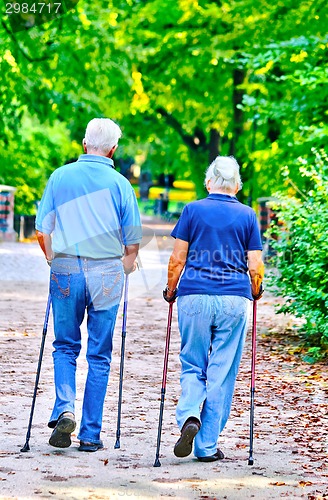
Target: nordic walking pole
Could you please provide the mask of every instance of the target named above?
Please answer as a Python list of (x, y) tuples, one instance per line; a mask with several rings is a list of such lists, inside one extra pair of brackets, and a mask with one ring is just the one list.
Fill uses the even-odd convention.
[(248, 465), (253, 465), (254, 462), (253, 457), (253, 445), (254, 423), (254, 405), (255, 383), (255, 374), (256, 352), (256, 320), (257, 304), (257, 300), (253, 300), (253, 313), (252, 336), (252, 346), (251, 369), (251, 377), (250, 400), (250, 437), (249, 456)]
[(44, 322), (42, 334), (42, 338), (37, 369), (33, 396), (30, 414), (27, 432), (25, 445), (21, 448), (20, 452), (26, 452), (30, 450), (29, 442), (31, 433), (32, 422), (33, 418), (36, 399), (41, 369), (43, 355), (46, 337), (49, 317), (51, 305), (51, 296), (49, 292), (48, 299), (46, 309)]
[(164, 362), (162, 383), (160, 408), (159, 419), (158, 431), (157, 442), (156, 456), (155, 461), (153, 467), (160, 467), (161, 465), (159, 458), (159, 454), (160, 448), (162, 427), (165, 396), (166, 384), (167, 373), (168, 361), (169, 349), (171, 330), (172, 314), (174, 301), (169, 303), (169, 307), (167, 327), (166, 342), (165, 349)]
[(114, 447), (116, 449), (120, 448), (120, 435), (121, 415), (122, 399), (123, 383), (124, 361), (125, 348), (126, 330), (127, 315), (128, 299), (128, 284), (129, 280), (128, 275), (126, 275), (125, 282), (124, 298), (123, 313), (122, 333), (121, 350), (120, 373), (119, 387), (118, 410), (117, 424), (116, 437), (116, 441)]

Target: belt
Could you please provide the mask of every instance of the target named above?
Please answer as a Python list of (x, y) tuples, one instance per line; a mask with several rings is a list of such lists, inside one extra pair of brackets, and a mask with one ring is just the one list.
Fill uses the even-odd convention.
[(55, 253), (54, 258), (67, 258), (82, 259), (86, 259), (94, 261), (101, 260), (110, 260), (121, 259), (121, 257), (98, 257), (100, 258), (89, 257), (77, 255), (73, 255), (64, 253)]

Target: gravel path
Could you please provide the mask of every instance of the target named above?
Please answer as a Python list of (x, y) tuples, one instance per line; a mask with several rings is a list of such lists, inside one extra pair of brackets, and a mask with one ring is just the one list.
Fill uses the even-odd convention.
[[(259, 329), (255, 420), (254, 467), (248, 466), (250, 353), (250, 334), (247, 342), (238, 379), (231, 416), (219, 443), (227, 458), (221, 462), (200, 463), (191, 456), (184, 459), (176, 459), (172, 450), (179, 433), (175, 420), (174, 412), (179, 393), (179, 337), (175, 309), (173, 321), (161, 448), (161, 468), (154, 467), (168, 305), (161, 298), (171, 244), (165, 235), (149, 241), (141, 253), (143, 270), (131, 276), (127, 332), (120, 450), (114, 450), (115, 438), (122, 316), (121, 310), (118, 318), (110, 380), (104, 414), (103, 439), (106, 448), (93, 454), (84, 454), (77, 451), (78, 442), (75, 435), (71, 447), (62, 451), (48, 446), (50, 431), (46, 426), (54, 397), (51, 346), (53, 335), (52, 320), (49, 325), (30, 444), (31, 452), (22, 453), (30, 410), (47, 296), (49, 270), (36, 243), (0, 243), (0, 377), (0, 498), (113, 499), (123, 497), (145, 499), (170, 497), (177, 499), (265, 499), (292, 498), (321, 499), (328, 496), (327, 446), (327, 374), (323, 365), (311, 366), (301, 362), (290, 352), (284, 335), (291, 328), (289, 319), (275, 317), (273, 310), (275, 299), (267, 293), (258, 306)], [(85, 345), (78, 364), (78, 394), (76, 416), (80, 418), (83, 382), (86, 374)], [(87, 327), (83, 324), (84, 340)]]

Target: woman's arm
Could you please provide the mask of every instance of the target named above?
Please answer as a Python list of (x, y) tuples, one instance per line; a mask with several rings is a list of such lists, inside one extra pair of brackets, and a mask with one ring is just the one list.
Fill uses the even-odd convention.
[(167, 297), (168, 299), (172, 298), (177, 287), (178, 282), (181, 274), (184, 268), (187, 258), (189, 243), (186, 241), (176, 238), (174, 246), (173, 251), (170, 258), (168, 266)]
[(260, 288), (264, 277), (264, 264), (262, 258), (262, 251), (260, 250), (247, 251), (248, 267), (251, 279), (252, 292), (253, 296), (257, 296), (260, 292)]

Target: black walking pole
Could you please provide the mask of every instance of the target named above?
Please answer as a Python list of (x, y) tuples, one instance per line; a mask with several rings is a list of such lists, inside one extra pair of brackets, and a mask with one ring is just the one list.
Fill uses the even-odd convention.
[(30, 450), (29, 443), (31, 432), (32, 423), (35, 405), (40, 375), (43, 355), (46, 337), (51, 304), (51, 296), (49, 292), (46, 310), (42, 334), (42, 338), (39, 356), (37, 371), (36, 376), (33, 396), (30, 414), (27, 432), (25, 445), (21, 448), (20, 452), (26, 452)]
[(254, 462), (253, 457), (253, 445), (254, 423), (254, 405), (255, 383), (255, 374), (256, 352), (256, 320), (257, 300), (253, 300), (253, 313), (252, 336), (252, 346), (251, 369), (251, 377), (250, 400), (250, 437), (249, 456), (248, 465), (253, 465)]
[(129, 279), (127, 274), (125, 280), (124, 300), (123, 311), (122, 335), (121, 350), (120, 373), (119, 388), (118, 411), (117, 424), (116, 437), (116, 441), (114, 447), (116, 449), (120, 448), (120, 434), (121, 416), (122, 398), (123, 384), (124, 362), (125, 347), (126, 329), (127, 316), (128, 298), (128, 283)]
[(171, 327), (173, 306), (174, 302), (170, 302), (169, 307), (167, 327), (166, 342), (165, 349), (164, 362), (162, 383), (161, 392), (161, 397), (159, 419), (156, 455), (155, 461), (153, 467), (160, 467), (161, 465), (159, 458), (159, 454), (160, 448), (162, 427), (165, 396), (166, 385), (167, 371), (168, 364), (169, 348), (171, 331)]

